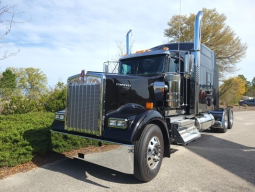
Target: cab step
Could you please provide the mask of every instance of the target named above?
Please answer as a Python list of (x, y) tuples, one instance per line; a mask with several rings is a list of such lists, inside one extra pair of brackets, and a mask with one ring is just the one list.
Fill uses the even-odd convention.
[(173, 122), (171, 126), (171, 136), (177, 144), (187, 145), (189, 143), (195, 140), (200, 137), (201, 137), (201, 135), (195, 125), (195, 120), (191, 119), (183, 119), (185, 120), (181, 120)]

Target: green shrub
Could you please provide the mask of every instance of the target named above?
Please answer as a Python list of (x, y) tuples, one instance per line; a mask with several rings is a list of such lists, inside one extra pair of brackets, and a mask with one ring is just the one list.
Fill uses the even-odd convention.
[(35, 154), (43, 155), (49, 151), (53, 149), (53, 151), (60, 152), (69, 151), (73, 149), (77, 149), (91, 145), (98, 145), (97, 141), (88, 140), (77, 136), (64, 135), (58, 133), (50, 132), (50, 128), (52, 123), (54, 119), (54, 113), (36, 112), (31, 113), (23, 114), (4, 115), (0, 115), (0, 167), (7, 166), (15, 166), (21, 163), (31, 161)]
[(26, 98), (22, 96), (11, 96), (10, 102), (8, 102), (4, 103), (3, 108), (2, 114), (6, 115), (13, 114), (23, 114), (33, 112), (43, 111), (44, 110), (44, 106), (36, 99), (30, 98)]
[(44, 105), (46, 111), (51, 112), (56, 112), (65, 109), (66, 105), (66, 85), (65, 87), (64, 83), (58, 82), (54, 89), (53, 90), (49, 92), (43, 97), (41, 97), (41, 101)]
[(47, 93), (42, 94), (36, 91), (32, 91), (30, 90), (29, 94), (26, 94), (22, 95), (21, 93), (14, 96), (9, 95), (9, 97), (8, 101), (2, 102), (1, 105), (1, 109), (0, 113), (4, 115), (15, 114), (23, 114), (33, 112), (45, 111), (50, 112), (56, 112), (65, 109), (66, 103), (66, 87), (64, 83), (58, 82), (54, 89), (51, 90), (46, 92)]
[(35, 154), (44, 154), (51, 149), (50, 127), (53, 121), (54, 117), (54, 113), (47, 113), (37, 112), (35, 113), (22, 114), (8, 115), (1, 115), (0, 118), (0, 167), (5, 166), (15, 166), (21, 163), (27, 162), (31, 160)]

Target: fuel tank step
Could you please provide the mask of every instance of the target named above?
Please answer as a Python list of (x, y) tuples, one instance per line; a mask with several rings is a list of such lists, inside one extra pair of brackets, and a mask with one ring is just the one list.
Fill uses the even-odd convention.
[(174, 141), (178, 144), (186, 145), (192, 141), (196, 140), (197, 138), (201, 137), (201, 135), (195, 125), (195, 120), (187, 119), (183, 119), (185, 120), (180, 120), (172, 123), (171, 128), (171, 136)]

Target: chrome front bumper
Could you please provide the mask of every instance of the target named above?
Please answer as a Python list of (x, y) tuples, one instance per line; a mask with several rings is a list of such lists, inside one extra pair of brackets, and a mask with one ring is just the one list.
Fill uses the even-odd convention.
[[(78, 155), (73, 158), (75, 158), (89, 162), (118, 171), (128, 174), (134, 174), (134, 145), (129, 145), (102, 140), (87, 138), (89, 137), (79, 136), (85, 139), (94, 140), (101, 143), (106, 149), (101, 152), (95, 151), (97, 152), (87, 154), (83, 154), (79, 153)], [(63, 134), (67, 134), (62, 132), (54, 131), (52, 129), (52, 132), (60, 133)], [(112, 145), (113, 147), (109, 146)]]

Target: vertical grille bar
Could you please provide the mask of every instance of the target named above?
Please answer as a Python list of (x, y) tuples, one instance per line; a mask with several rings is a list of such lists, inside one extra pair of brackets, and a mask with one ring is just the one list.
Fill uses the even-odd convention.
[(67, 108), (67, 120), (65, 129), (71, 131), (87, 133), (97, 135), (101, 135), (102, 125), (103, 125), (102, 116), (102, 112), (104, 111), (103, 104), (102, 95), (104, 91), (104, 85), (103, 76), (97, 75), (86, 75), (84, 80), (81, 80), (80, 76), (76, 76), (69, 78), (68, 83), (68, 94), (67, 103), (68, 101)]

